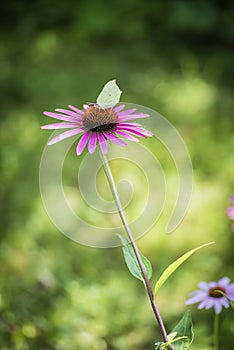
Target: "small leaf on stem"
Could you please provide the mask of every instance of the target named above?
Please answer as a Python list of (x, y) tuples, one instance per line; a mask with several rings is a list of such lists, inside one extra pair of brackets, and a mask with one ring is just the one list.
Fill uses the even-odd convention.
[(154, 292), (154, 293), (155, 298), (160, 288), (175, 270), (185, 261), (194, 253), (202, 248), (212, 244), (215, 242), (209, 242), (209, 243), (202, 245), (188, 252), (179, 258), (167, 267), (159, 278), (155, 285)]
[[(128, 268), (131, 274), (138, 279), (143, 281), (144, 283), (144, 279), (138, 262), (133, 248), (130, 242), (124, 237), (120, 235), (118, 235), (122, 243), (122, 248), (125, 261)], [(152, 275), (152, 267), (150, 261), (140, 253), (140, 255), (148, 277), (148, 279), (150, 279)]]
[(174, 338), (175, 342), (173, 342), (173, 347), (174, 345), (175, 350), (188, 350), (193, 340), (193, 328), (191, 316), (190, 310), (186, 311), (182, 318), (172, 331), (172, 333), (177, 332), (176, 337), (181, 337), (181, 338), (177, 340), (175, 339)]

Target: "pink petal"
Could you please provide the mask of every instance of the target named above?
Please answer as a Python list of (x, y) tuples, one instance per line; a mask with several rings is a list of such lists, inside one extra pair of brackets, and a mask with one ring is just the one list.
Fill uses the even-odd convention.
[(120, 127), (120, 129), (117, 125), (116, 131), (127, 131), (128, 133), (136, 135), (140, 137), (144, 137), (148, 136), (144, 134), (146, 133), (141, 132), (136, 129), (134, 129), (127, 127)]
[(140, 124), (130, 123), (120, 123), (118, 124), (116, 129), (119, 130), (127, 130), (131, 131), (129, 130), (137, 131), (141, 133), (146, 136), (153, 136), (153, 134), (149, 131), (140, 126), (141, 127), (137, 126)]
[(60, 120), (75, 122), (77, 122), (77, 118), (72, 117), (68, 116), (66, 116), (62, 114), (51, 112), (43, 112), (44, 115)]
[(94, 153), (94, 152), (96, 148), (97, 136), (95, 132), (94, 131), (91, 135), (88, 146), (88, 150), (91, 154)]
[(66, 115), (69, 115), (78, 119), (80, 119), (83, 117), (81, 116), (76, 113), (69, 110), (63, 109), (55, 109), (55, 111), (63, 113)]
[(78, 134), (83, 132), (85, 130), (81, 129), (77, 129), (79, 128), (71, 130), (70, 130), (63, 133), (51, 139), (48, 143), (48, 145), (51, 145), (61, 141), (64, 139), (65, 139)]
[(108, 146), (106, 141), (103, 135), (99, 133), (96, 135), (98, 136), (98, 140), (100, 147), (101, 150), (103, 154), (106, 154), (108, 150)]
[(136, 111), (136, 108), (132, 108), (134, 109), (125, 110), (121, 112), (118, 113), (118, 116), (122, 117), (123, 116), (128, 116)]
[(108, 140), (109, 139), (111, 142), (115, 143), (120, 146), (127, 146), (127, 144), (116, 136), (110, 133), (106, 132), (104, 132), (104, 134)]
[(125, 106), (126, 105), (120, 105), (114, 108), (115, 113), (116, 112), (118, 112), (122, 110)]
[(79, 114), (83, 114), (84, 112), (81, 110), (77, 108), (72, 105), (68, 105), (69, 108), (73, 110), (77, 113)]
[(76, 151), (77, 155), (80, 155), (83, 151), (85, 147), (86, 146), (89, 139), (90, 133), (89, 131), (85, 133), (81, 138), (77, 146)]
[(117, 119), (120, 121), (132, 120), (134, 119), (145, 118), (149, 117), (149, 115), (141, 113), (139, 114), (138, 114), (127, 116), (121, 116)]
[(116, 131), (115, 133), (131, 141), (135, 142), (139, 142), (139, 140), (133, 136), (130, 135), (126, 133), (120, 131)]
[(82, 126), (82, 123), (81, 125), (69, 123), (61, 123), (63, 122), (59, 123), (50, 124), (42, 126), (41, 125), (41, 129), (55, 129), (76, 128), (80, 126)]
[(129, 122), (131, 123), (126, 122), (122, 122), (117, 124), (119, 125), (117, 126), (128, 126), (132, 127), (133, 126), (142, 127), (142, 125), (138, 123)]

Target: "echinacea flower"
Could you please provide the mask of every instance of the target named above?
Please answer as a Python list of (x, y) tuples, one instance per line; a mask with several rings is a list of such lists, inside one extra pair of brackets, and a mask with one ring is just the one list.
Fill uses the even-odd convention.
[[(227, 208), (226, 211), (228, 217), (232, 220), (234, 220), (234, 206), (231, 206)], [(234, 196), (233, 194), (230, 198), (230, 200), (233, 204), (234, 202)], [(234, 224), (232, 224), (232, 231), (234, 231)]]
[(77, 145), (76, 151), (77, 155), (81, 155), (87, 144), (89, 153), (94, 153), (97, 144), (99, 144), (102, 153), (106, 155), (108, 148), (107, 140), (121, 146), (125, 146), (127, 145), (122, 139), (138, 142), (139, 140), (135, 137), (140, 137), (145, 138), (153, 135), (152, 133), (143, 128), (141, 124), (130, 122), (134, 119), (149, 117), (145, 114), (136, 112), (136, 108), (124, 110), (125, 105), (121, 105), (111, 108), (102, 108), (97, 104), (85, 104), (83, 111), (69, 104), (69, 109), (56, 109), (56, 112), (44, 112), (45, 115), (62, 121), (63, 122), (46, 125), (41, 127), (43, 129), (70, 129), (51, 139), (48, 144), (51, 145), (69, 137), (76, 135), (82, 135)]
[[(231, 220), (234, 220), (234, 206), (231, 206), (227, 208), (226, 212), (228, 216)], [(233, 204), (234, 202), (234, 196), (233, 194), (230, 198), (230, 200)]]
[(231, 207), (228, 207), (226, 211), (228, 216), (231, 220), (234, 220), (234, 206), (229, 206)]
[[(186, 302), (187, 305), (191, 304), (200, 303), (197, 308), (200, 309), (204, 308), (207, 309), (214, 308), (216, 314), (220, 313), (223, 307), (227, 309), (230, 305), (227, 299), (228, 297), (232, 301), (234, 301), (234, 283), (229, 283), (230, 279), (227, 277), (223, 277), (217, 282), (210, 282), (208, 283), (204, 282), (200, 282), (197, 286), (201, 289), (195, 291), (191, 293), (191, 296)], [(224, 297), (227, 296), (227, 298)]]

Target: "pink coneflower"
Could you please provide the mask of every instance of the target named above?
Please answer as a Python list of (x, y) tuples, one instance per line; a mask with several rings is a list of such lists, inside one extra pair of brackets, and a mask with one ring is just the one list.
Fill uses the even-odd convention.
[(186, 301), (186, 304), (193, 304), (199, 302), (198, 309), (202, 309), (203, 308), (207, 309), (214, 308), (216, 314), (220, 313), (223, 307), (227, 309), (230, 305), (228, 301), (223, 294), (225, 294), (230, 300), (234, 301), (234, 283), (229, 284), (230, 280), (228, 277), (224, 277), (217, 282), (210, 282), (208, 283), (204, 282), (200, 282), (197, 286), (201, 289), (195, 291), (191, 293), (191, 297)]
[(71, 109), (55, 109), (56, 113), (52, 112), (44, 112), (45, 115), (63, 121), (63, 122), (42, 126), (41, 129), (70, 129), (51, 139), (48, 144), (51, 145), (69, 137), (80, 134), (82, 135), (77, 145), (76, 151), (77, 155), (81, 155), (87, 144), (89, 153), (94, 153), (97, 144), (99, 144), (102, 153), (106, 155), (108, 148), (107, 140), (121, 146), (125, 146), (127, 145), (121, 138), (136, 142), (140, 141), (135, 137), (141, 137), (145, 138), (153, 135), (152, 133), (143, 128), (140, 124), (129, 122), (134, 119), (149, 117), (145, 114), (136, 112), (136, 108), (124, 110), (125, 105), (120, 105), (113, 108), (102, 108), (96, 104), (85, 104), (83, 111), (71, 105), (67, 106)]

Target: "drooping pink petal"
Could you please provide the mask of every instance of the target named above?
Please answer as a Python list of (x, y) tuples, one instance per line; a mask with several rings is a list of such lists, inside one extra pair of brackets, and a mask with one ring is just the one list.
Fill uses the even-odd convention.
[(100, 147), (101, 150), (103, 154), (106, 154), (108, 150), (108, 146), (106, 140), (102, 134), (98, 133), (97, 136), (98, 136), (98, 140)]
[(146, 133), (141, 132), (136, 129), (128, 127), (123, 127), (123, 126), (121, 127), (117, 126), (116, 129), (116, 131), (127, 131), (128, 133), (136, 135), (140, 137), (144, 137), (144, 139), (147, 135), (144, 134)]
[(42, 113), (45, 115), (59, 120), (67, 121), (76, 122), (77, 122), (77, 118), (71, 117), (72, 116), (68, 116), (61, 114), (52, 112), (48, 112), (46, 111)]
[(121, 131), (115, 131), (115, 134), (117, 134), (131, 141), (135, 142), (139, 142), (139, 139), (138, 139), (131, 135)]
[(95, 132), (92, 132), (90, 138), (88, 146), (88, 150), (91, 154), (94, 153), (94, 152), (96, 148), (97, 136)]
[(77, 108), (72, 105), (68, 105), (69, 108), (73, 110), (77, 113), (79, 114), (83, 114), (84, 112), (81, 110)]
[(71, 123), (65, 123), (61, 122), (59, 123), (50, 124), (42, 126), (41, 125), (41, 129), (59, 129), (72, 128), (76, 128), (83, 125), (81, 124), (83, 123), (75, 123), (77, 124)]
[(153, 134), (149, 131), (143, 128), (144, 127), (139, 127), (134, 125), (130, 123), (121, 123), (117, 125), (116, 129), (120, 130), (137, 131), (147, 137), (149, 136), (153, 136)]
[(90, 132), (89, 131), (85, 133), (80, 139), (77, 146), (76, 151), (77, 155), (80, 155), (83, 151), (85, 147), (86, 146), (90, 136)]
[(80, 120), (80, 119), (83, 117), (78, 114), (72, 111), (64, 109), (55, 109), (55, 111), (63, 113), (63, 114), (71, 116)]
[(104, 133), (104, 134), (108, 140), (109, 139), (112, 142), (120, 146), (127, 146), (127, 144), (116, 136), (111, 133), (105, 132)]
[(48, 143), (48, 145), (51, 145), (61, 141), (72, 136), (82, 133), (85, 130), (78, 128), (76, 129), (70, 130), (63, 133), (59, 135), (58, 135), (50, 140)]

